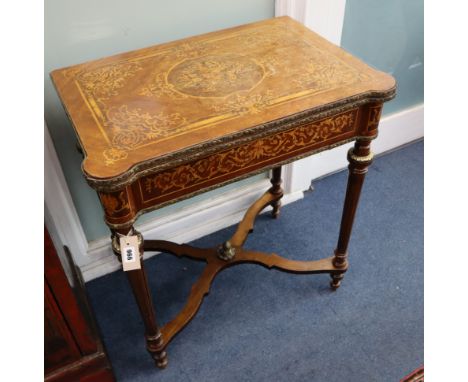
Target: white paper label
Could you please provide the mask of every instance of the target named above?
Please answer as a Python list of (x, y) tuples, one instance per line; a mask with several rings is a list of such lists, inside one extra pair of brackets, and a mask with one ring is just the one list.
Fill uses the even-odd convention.
[(139, 250), (138, 241), (138, 237), (134, 235), (135, 236), (125, 236), (120, 238), (120, 249), (123, 268), (124, 271), (128, 271), (137, 269), (141, 269), (140, 262)]

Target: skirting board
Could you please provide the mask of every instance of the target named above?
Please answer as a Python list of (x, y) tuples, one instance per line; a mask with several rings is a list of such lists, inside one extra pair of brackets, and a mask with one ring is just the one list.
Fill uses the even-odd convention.
[[(149, 239), (169, 240), (179, 243), (186, 243), (204, 236), (216, 231), (238, 223), (249, 206), (265, 192), (271, 185), (268, 179), (264, 179), (232, 191), (228, 191), (211, 199), (190, 205), (182, 210), (140, 225), (136, 225), (136, 229), (141, 232), (144, 238)], [(121, 266), (116, 257), (112, 252), (110, 244), (110, 239), (106, 237), (89, 243), (89, 248), (86, 256), (93, 260), (80, 267), (85, 281), (88, 281), (119, 269)], [(286, 194), (282, 199), (283, 206), (290, 203), (303, 198), (303, 191)], [(157, 253), (145, 253), (144, 259), (153, 256)], [(264, 212), (271, 211), (271, 207), (267, 207)]]
[[(248, 207), (266, 190), (270, 187), (269, 179), (264, 179), (249, 185), (223, 193), (212, 199), (193, 204), (175, 213), (155, 219), (149, 222), (136, 226), (146, 239), (153, 239), (169, 240), (179, 243), (189, 242), (239, 222)], [(346, 153), (350, 144), (295, 162), (291, 172), (288, 188), (294, 191), (285, 195), (282, 200), (283, 205), (290, 203), (303, 198), (303, 191), (309, 189), (312, 180), (343, 169), (347, 166)], [(424, 124), (423, 119), (424, 105), (419, 105), (385, 117), (380, 122), (379, 136), (373, 143), (373, 152), (379, 154), (388, 151), (424, 136)], [(121, 265), (113, 254), (110, 247), (110, 239), (106, 237), (89, 243), (87, 254), (88, 262), (80, 267), (85, 281), (88, 281), (119, 269)], [(144, 258), (152, 257), (155, 253), (147, 253)]]

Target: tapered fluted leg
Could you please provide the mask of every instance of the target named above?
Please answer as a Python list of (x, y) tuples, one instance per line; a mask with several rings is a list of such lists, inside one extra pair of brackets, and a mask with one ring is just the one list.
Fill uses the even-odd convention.
[(368, 168), (372, 161), (373, 155), (370, 150), (370, 140), (366, 139), (356, 140), (354, 147), (350, 149), (348, 153), (349, 169), (349, 174), (345, 200), (343, 210), (339, 236), (338, 242), (335, 251), (333, 263), (336, 268), (344, 270), (341, 272), (335, 272), (331, 274), (332, 279), (331, 287), (336, 290), (340, 285), (348, 266), (348, 253), (347, 251), (352, 229), (354, 219), (362, 187)]
[[(283, 190), (281, 186), (282, 181), (281, 176), (281, 166), (277, 167), (272, 170), (272, 177), (270, 181), (271, 181), (272, 186), (269, 191), (271, 194), (276, 195), (283, 195)], [(278, 199), (271, 204), (273, 208), (272, 213), (273, 218), (278, 218), (280, 210), (281, 205), (281, 201), (282, 200)]]
[[(140, 240), (139, 251), (140, 251), (141, 269), (129, 271), (125, 272), (138, 306), (145, 328), (145, 332), (146, 346), (148, 351), (151, 355), (155, 362), (157, 367), (164, 368), (167, 366), (167, 355), (164, 349), (164, 344), (162, 335), (159, 326), (157, 325), (155, 313), (144, 267), (143, 256), (143, 238), (139, 233), (132, 229), (133, 233), (138, 235)], [(113, 248), (120, 261), (120, 246), (118, 240), (118, 235), (127, 233), (128, 229), (121, 232), (113, 231)]]

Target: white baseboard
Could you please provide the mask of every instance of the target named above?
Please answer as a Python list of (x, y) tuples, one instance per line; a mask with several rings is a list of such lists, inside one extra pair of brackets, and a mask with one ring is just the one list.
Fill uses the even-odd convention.
[[(269, 179), (265, 179), (235, 190), (228, 191), (208, 200), (193, 204), (176, 212), (136, 226), (137, 230), (141, 232), (146, 239), (170, 240), (179, 243), (186, 243), (237, 223), (241, 220), (247, 208), (271, 186)], [(89, 262), (80, 267), (85, 281), (91, 280), (117, 270), (122, 266), (113, 254), (110, 245), (110, 238), (106, 237), (89, 243), (87, 255)], [(293, 202), (303, 197), (303, 191), (285, 194), (282, 200), (283, 205)], [(155, 255), (155, 253), (145, 253), (145, 259)], [(269, 212), (271, 206), (264, 210)]]
[(407, 109), (400, 112), (394, 113), (384, 117), (379, 126), (379, 137), (372, 143), (372, 147), (375, 154), (379, 154), (393, 149), (415, 140), (422, 138), (424, 135), (424, 103)]

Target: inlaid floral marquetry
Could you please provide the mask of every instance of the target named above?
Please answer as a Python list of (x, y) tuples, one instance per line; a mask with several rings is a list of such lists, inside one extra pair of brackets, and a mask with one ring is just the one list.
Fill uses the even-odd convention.
[(105, 212), (106, 219), (111, 223), (114, 222), (118, 222), (124, 219), (129, 219), (133, 218), (134, 214), (130, 205), (129, 196), (126, 189), (120, 191), (108, 193), (99, 193), (100, 200)]
[(353, 101), (356, 106), (371, 101), (382, 102), (394, 96), (395, 86), (393, 78), (371, 68), (288, 17), (281, 17), (134, 51), (54, 71), (51, 76), (80, 139), (85, 156), (83, 168), (88, 179), (96, 181), (131, 175), (158, 161), (189, 148), (203, 147), (210, 142), (218, 142), (221, 149), (227, 137), (246, 136), (261, 129), (268, 129), (282, 119), (290, 119), (301, 114), (313, 114), (320, 110), (337, 108), (346, 101), (349, 107)]
[(239, 54), (225, 54), (209, 55), (185, 60), (179, 63), (170, 70), (167, 74), (167, 82), (169, 86), (173, 86), (174, 90), (183, 94), (198, 98), (202, 97), (226, 97), (233, 93), (251, 90), (256, 85), (263, 79), (265, 73), (261, 65), (256, 62), (253, 58)]
[(234, 178), (239, 171), (243, 172), (270, 164), (274, 161), (279, 161), (310, 149), (316, 145), (353, 132), (356, 125), (358, 110), (354, 109), (339, 115), (287, 130), (223, 152), (153, 175), (141, 178), (139, 182), (140, 196), (143, 203), (152, 202), (163, 196), (165, 200), (173, 193), (195, 187), (198, 188), (205, 183), (212, 183), (227, 176)]
[(369, 108), (368, 129), (369, 131), (376, 130), (378, 126), (380, 120), (382, 109), (382, 104), (377, 104), (379, 105), (370, 106)]

